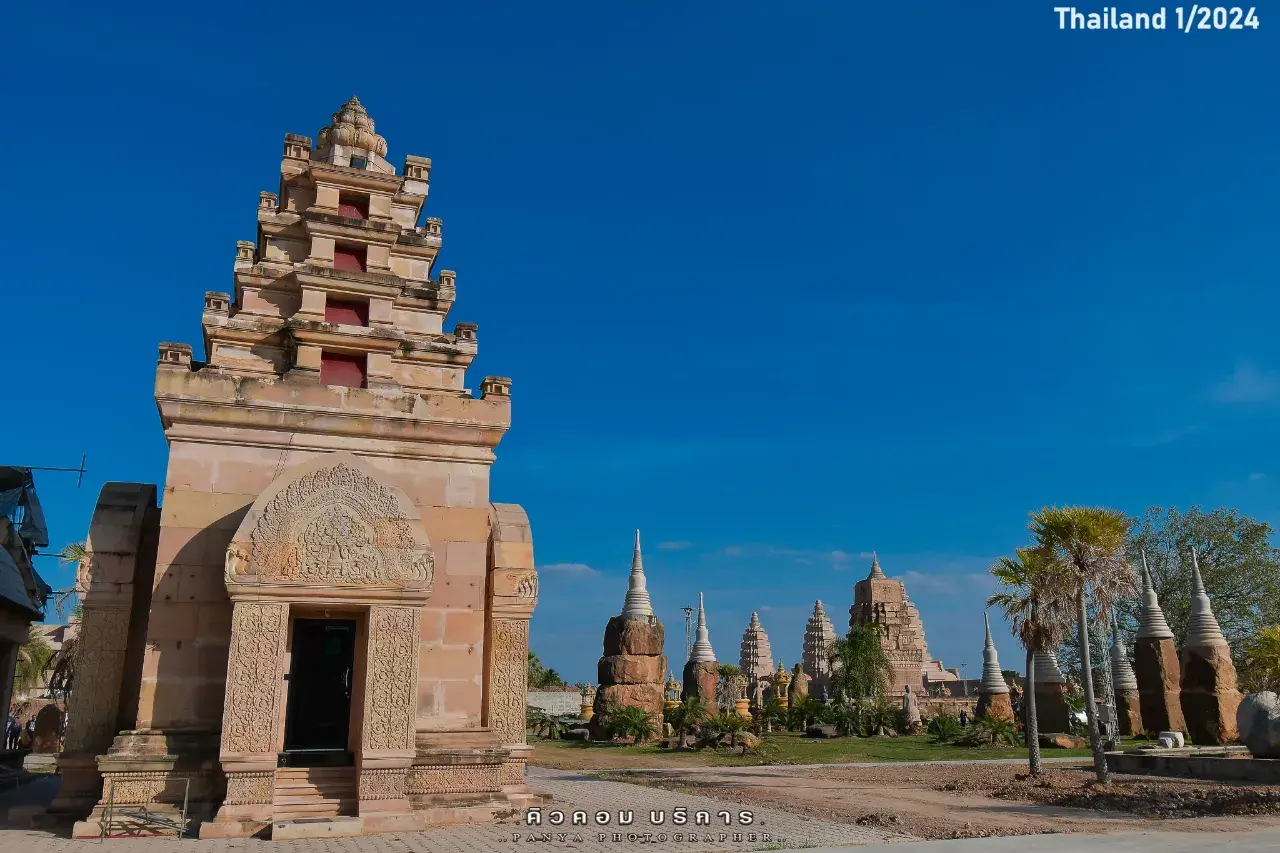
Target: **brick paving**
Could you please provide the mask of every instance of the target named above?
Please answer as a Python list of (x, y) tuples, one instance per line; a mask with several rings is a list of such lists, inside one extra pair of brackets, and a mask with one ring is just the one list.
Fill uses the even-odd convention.
[[(638, 785), (590, 778), (578, 772), (529, 768), (529, 785), (553, 798), (542, 810), (543, 824), (539, 827), (519, 823), (444, 828), (421, 832), (338, 839), (271, 841), (235, 839), (178, 842), (175, 838), (111, 839), (102, 844), (119, 853), (148, 853), (182, 848), (198, 853), (268, 850), (277, 853), (509, 853), (515, 850), (571, 850), (586, 853), (613, 853), (633, 847), (651, 853), (717, 851), (732, 853), (755, 850), (847, 846), (915, 839), (883, 830), (846, 825), (770, 809), (752, 809), (752, 825), (737, 825), (737, 817), (745, 806)], [(0, 829), (0, 853), (86, 853), (86, 845), (100, 845), (95, 841), (76, 841), (42, 832)], [(52, 796), (54, 788), (43, 780), (0, 796), (0, 809)], [(610, 813), (609, 825), (570, 826), (574, 809), (585, 812), (591, 822), (599, 810)], [(698, 810), (707, 811), (713, 826), (693, 826)], [(631, 826), (617, 826), (619, 810), (633, 811)], [(687, 810), (688, 825), (673, 825), (676, 808)], [(564, 826), (551, 826), (552, 811), (565, 812)], [(725, 827), (721, 812), (726, 810), (735, 824)], [(651, 811), (663, 814), (662, 825), (653, 824)]]

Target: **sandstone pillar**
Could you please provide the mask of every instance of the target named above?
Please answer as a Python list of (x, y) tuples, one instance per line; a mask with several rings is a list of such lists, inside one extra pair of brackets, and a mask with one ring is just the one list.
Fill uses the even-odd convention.
[(1191, 612), (1181, 667), (1181, 701), (1188, 738), (1197, 745), (1219, 745), (1238, 741), (1237, 713), (1242, 697), (1237, 688), (1237, 676), (1228, 645), (1215, 617), (1199, 571), (1196, 553), (1193, 548)]
[(682, 698), (697, 698), (714, 712), (718, 705), (717, 689), (719, 682), (719, 666), (709, 639), (709, 633), (706, 621), (703, 596), (700, 592), (695, 642), (689, 660), (684, 667), (683, 678), (684, 687)]
[(1009, 688), (1002, 674), (990, 630), (988, 618), (984, 612), (985, 638), (983, 657), (984, 662), (982, 679), (978, 692), (979, 696), (975, 715), (979, 717), (987, 716), (993, 719), (1014, 720), (1014, 715), (1009, 694)]
[(415, 756), (416, 693), (421, 625), (421, 607), (372, 606), (369, 621), (362, 732), (358, 765), (358, 814), (363, 818), (365, 831), (380, 831), (418, 828), (418, 821), (406, 793), (406, 777)]
[(1122, 645), (1118, 631), (1113, 624), (1111, 653), (1113, 685), (1120, 735), (1133, 736), (1143, 732), (1137, 681), (1132, 666)]
[(1067, 684), (1053, 651), (1045, 651), (1033, 653), (1034, 680), (1037, 722), (1039, 731), (1045, 733), (1070, 733), (1069, 711), (1066, 702)]
[(77, 569), (76, 586), (81, 591), (83, 612), (76, 654), (77, 681), (69, 699), (64, 751), (58, 756), (59, 790), (50, 807), (51, 812), (84, 816), (99, 801), (103, 783), (96, 757), (108, 751), (117, 732), (134, 724), (142, 647), (155, 562), (159, 519), (155, 486), (129, 483), (105, 483), (93, 514), (86, 543), (86, 555)]
[(591, 723), (591, 736), (597, 739), (604, 737), (604, 722), (607, 711), (613, 707), (628, 706), (641, 707), (647, 712), (655, 732), (661, 733), (663, 724), (664, 674), (668, 668), (664, 653), (665, 633), (661, 622), (654, 616), (646, 586), (639, 535), (636, 531), (629, 585), (621, 615), (610, 618), (605, 630), (602, 656), (598, 662), (598, 678), (599, 684), (594, 701), (594, 713)]
[(201, 837), (250, 836), (271, 822), (275, 779), (285, 696), (284, 680), (286, 647), (289, 624), (289, 604), (281, 602), (238, 601), (234, 604), (219, 759), (226, 778), (226, 794), (212, 824), (201, 827)]
[(1180, 700), (1180, 674), (1178, 658), (1172, 632), (1159, 605), (1144, 554), (1143, 555), (1143, 602), (1138, 631), (1135, 636), (1134, 669), (1142, 721), (1146, 732), (1172, 731), (1185, 732), (1186, 726)]

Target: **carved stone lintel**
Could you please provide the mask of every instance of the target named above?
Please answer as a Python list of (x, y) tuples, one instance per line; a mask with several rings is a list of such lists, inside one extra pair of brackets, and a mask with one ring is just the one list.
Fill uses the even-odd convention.
[(492, 620), (492, 633), (490, 645), (491, 661), (488, 709), (489, 726), (498, 734), (501, 743), (508, 745), (525, 743), (528, 645), (528, 621), (521, 619), (496, 619)]
[(277, 749), (276, 734), (289, 616), (289, 604), (239, 601), (234, 604), (231, 641), (229, 652), (221, 746), (220, 753), (225, 756), (274, 754)]
[(362, 749), (366, 753), (374, 751), (411, 751), (414, 747), (421, 609), (414, 607), (375, 606), (370, 610), (367, 668)]
[(379, 768), (361, 770), (358, 783), (358, 796), (360, 801), (383, 800), (400, 800), (406, 798), (406, 784), (407, 768)]
[(275, 783), (275, 770), (263, 771), (241, 772), (228, 773), (226, 777), (226, 795), (223, 802), (225, 806), (255, 805), (272, 803)]

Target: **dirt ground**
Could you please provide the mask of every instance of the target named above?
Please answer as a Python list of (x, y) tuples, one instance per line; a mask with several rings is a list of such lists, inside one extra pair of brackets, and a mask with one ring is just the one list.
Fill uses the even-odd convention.
[(953, 765), (809, 768), (759, 767), (718, 770), (642, 772), (626, 775), (625, 780), (757, 806), (769, 806), (832, 821), (889, 828), (926, 839), (942, 839), (1071, 832), (1101, 833), (1121, 830), (1238, 831), (1280, 826), (1280, 786), (1246, 786), (1138, 776), (1114, 776), (1111, 786), (1097, 786), (1087, 766), (1054, 765), (1039, 782), (1028, 778), (1025, 765), (976, 765), (957, 762)]

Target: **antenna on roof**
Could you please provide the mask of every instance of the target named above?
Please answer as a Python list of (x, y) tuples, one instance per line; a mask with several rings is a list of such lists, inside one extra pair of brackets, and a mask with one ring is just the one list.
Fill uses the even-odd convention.
[(26, 467), (30, 470), (54, 471), (71, 472), (78, 473), (77, 484), (77, 489), (81, 486), (86, 469), (85, 463), (87, 458), (87, 453), (82, 453), (81, 465), (77, 468), (44, 466), (21, 466)]

